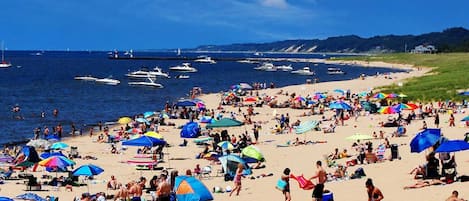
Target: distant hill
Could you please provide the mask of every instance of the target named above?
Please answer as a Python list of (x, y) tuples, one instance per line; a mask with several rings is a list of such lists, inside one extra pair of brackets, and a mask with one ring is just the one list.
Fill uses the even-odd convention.
[(469, 30), (461, 27), (447, 29), (441, 32), (435, 32), (418, 35), (393, 35), (377, 36), (369, 38), (364, 38), (354, 35), (331, 37), (322, 40), (318, 39), (310, 39), (288, 40), (266, 43), (251, 43), (241, 44), (219, 45), (208, 45), (200, 46), (191, 50), (206, 51), (249, 51), (272, 52), (329, 52), (352, 53), (404, 52), (407, 44), (407, 52), (419, 45), (433, 45), (437, 48), (439, 52), (469, 52)]

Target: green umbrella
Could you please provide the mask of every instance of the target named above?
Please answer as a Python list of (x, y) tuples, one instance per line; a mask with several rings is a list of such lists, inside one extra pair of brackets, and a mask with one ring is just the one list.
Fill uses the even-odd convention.
[(346, 137), (347, 140), (368, 140), (373, 138), (372, 136), (364, 134), (356, 133), (356, 134)]
[(28, 161), (24, 161), (16, 165), (16, 167), (27, 167), (25, 168), (31, 167), (35, 165), (35, 163)]
[(257, 160), (260, 161), (264, 160), (264, 156), (263, 155), (258, 148), (252, 145), (250, 145), (243, 149), (242, 152), (243, 157), (249, 157)]

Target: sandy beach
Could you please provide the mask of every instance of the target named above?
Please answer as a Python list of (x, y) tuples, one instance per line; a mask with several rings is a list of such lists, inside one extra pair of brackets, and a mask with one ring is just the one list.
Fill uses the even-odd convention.
[[(303, 175), (308, 178), (314, 175), (316, 169), (315, 164), (317, 160), (322, 160), (327, 173), (333, 173), (336, 167), (327, 167), (324, 156), (333, 152), (335, 148), (348, 150), (352, 157), (337, 160), (336, 162), (345, 165), (346, 161), (356, 158), (358, 153), (350, 147), (353, 142), (344, 138), (357, 133), (370, 135), (374, 132), (384, 131), (391, 144), (398, 144), (400, 159), (348, 167), (349, 176), (358, 168), (363, 168), (367, 176), (357, 179), (345, 179), (326, 183), (325, 188), (333, 193), (334, 200), (360, 201), (368, 199), (365, 184), (366, 178), (372, 178), (376, 187), (382, 191), (386, 200), (445, 200), (453, 190), (458, 190), (462, 198), (469, 199), (468, 184), (461, 182), (404, 190), (405, 186), (418, 182), (408, 173), (414, 168), (425, 163), (425, 155), (429, 152), (411, 153), (409, 144), (414, 135), (419, 132), (424, 120), (430, 129), (435, 126), (432, 117), (422, 120), (414, 120), (411, 124), (406, 126), (407, 132), (404, 137), (390, 137), (396, 128), (381, 127), (378, 122), (385, 122), (389, 116), (396, 118), (396, 114), (389, 115), (383, 114), (360, 115), (356, 121), (352, 118), (337, 126), (334, 133), (325, 133), (321, 131), (311, 131), (297, 136), (294, 132), (282, 134), (273, 134), (272, 129), (278, 124), (274, 117), (289, 113), (290, 122), (312, 120), (320, 120), (322, 115), (301, 116), (311, 110), (286, 108), (271, 108), (265, 104), (262, 107), (254, 107), (255, 115), (251, 116), (252, 122), (262, 122), (259, 141), (256, 145), (262, 152), (266, 160), (264, 169), (253, 169), (253, 174), (242, 179), (242, 189), (239, 196), (229, 197), (228, 193), (213, 193), (214, 200), (284, 200), (283, 194), (275, 186), (284, 169), (289, 167), (294, 175)], [(137, 152), (137, 147), (130, 147), (119, 154), (110, 154), (111, 144), (96, 142), (100, 131), (96, 131), (91, 138), (86, 131), (83, 136), (64, 138), (64, 142), (72, 146), (77, 146), (80, 156), (94, 156), (97, 160), (74, 159), (78, 166), (91, 163), (103, 168), (104, 172), (91, 181), (84, 181), (80, 176), (80, 182), (89, 183), (90, 193), (103, 192), (114, 195), (115, 190), (106, 189), (106, 183), (114, 174), (118, 181), (124, 183), (144, 177), (149, 180), (155, 175), (159, 175), (162, 170), (136, 170), (134, 166), (121, 162), (133, 159)], [(358, 65), (409, 69), (409, 72), (375, 76), (369, 76), (364, 79), (296, 85), (279, 88), (259, 90), (259, 95), (275, 96), (279, 103), (289, 99), (285, 93), (307, 96), (319, 92), (326, 92), (335, 96), (339, 95), (332, 90), (337, 89), (351, 90), (352, 94), (375, 89), (380, 86), (400, 83), (405, 84), (405, 79), (424, 75), (430, 68), (418, 70), (407, 65), (377, 62), (339, 61), (326, 61), (336, 63), (344, 63)], [(182, 141), (178, 127), (185, 124), (188, 120), (178, 119), (167, 119), (177, 126), (159, 126), (159, 132), (171, 146), (164, 149), (164, 161), (157, 166), (170, 170), (178, 170), (181, 176), (188, 169), (193, 170), (197, 163), (202, 167), (210, 165), (212, 169), (210, 177), (200, 179), (208, 188), (234, 186), (232, 181), (225, 182), (223, 177), (216, 172), (222, 167), (204, 159), (195, 159), (196, 155), (202, 151), (203, 147), (196, 145), (190, 138), (188, 145), (184, 147), (178, 146)], [(460, 120), (469, 114), (467, 108), (463, 108), (455, 114), (456, 127), (448, 127), (449, 112), (440, 113), (440, 125), (443, 135), (450, 139), (463, 139), (468, 129)], [(74, 187), (72, 192), (68, 191), (63, 186), (58, 189), (43, 185), (43, 189), (48, 190), (33, 192), (43, 196), (52, 195), (62, 200), (70, 200), (88, 191), (86, 186)], [(0, 196), (14, 197), (25, 192), (26, 186), (22, 180), (6, 180), (1, 187)], [(458, 175), (469, 175), (469, 151), (455, 153)], [(312, 190), (299, 189), (297, 181), (290, 180), (292, 200), (311, 200)], [(208, 109), (216, 109), (219, 105), (220, 93), (200, 95)], [(252, 136), (253, 125), (242, 125), (244, 126), (226, 128), (229, 134), (237, 136), (246, 131)], [(289, 141), (294, 141), (297, 137), (301, 140), (325, 143), (316, 143), (294, 146), (280, 147), (276, 145), (284, 145)], [(236, 117), (241, 120), (243, 115), (238, 113), (239, 107), (224, 105), (224, 116), (229, 116), (230, 112), (237, 113)], [(40, 176), (56, 174), (46, 172), (43, 167), (38, 167), (37, 172), (27, 171), (38, 177), (40, 181), (46, 181)], [(383, 143), (383, 139), (373, 139), (374, 148)], [(327, 108), (324, 116), (331, 117), (335, 112)], [(151, 200), (151, 195), (144, 192), (143, 197), (147, 200)], [(241, 107), (241, 113), (247, 113), (247, 107)], [(387, 149), (384, 156), (389, 156), (391, 150)], [(328, 126), (329, 122), (324, 122), (320, 127)], [(117, 131), (120, 125), (110, 128)], [(117, 143), (117, 148), (121, 150), (121, 143)], [(259, 177), (258, 176), (271, 174), (274, 176)], [(213, 133), (222, 129), (213, 129)], [(404, 111), (405, 117), (409, 111)], [(66, 176), (65, 173), (57, 174)]]

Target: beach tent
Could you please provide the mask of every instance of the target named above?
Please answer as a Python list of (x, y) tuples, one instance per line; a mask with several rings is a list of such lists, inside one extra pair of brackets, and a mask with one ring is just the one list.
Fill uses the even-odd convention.
[(188, 176), (178, 176), (175, 178), (174, 189), (178, 201), (204, 201), (213, 200), (213, 196), (212, 195), (208, 189), (201, 181), (194, 177)]
[(239, 126), (243, 125), (243, 123), (237, 120), (229, 118), (223, 118), (219, 120), (207, 125), (206, 127), (208, 128), (225, 127), (230, 127)]
[(17, 157), (23, 154), (25, 158), (24, 161), (29, 161), (35, 163), (36, 163), (42, 160), (39, 157), (39, 156), (34, 147), (30, 146), (24, 146), (21, 151), (21, 152), (18, 153)]
[(200, 129), (198, 123), (194, 122), (188, 122), (188, 123), (184, 125), (180, 133), (180, 136), (183, 138), (196, 138), (198, 137), (200, 133)]
[(152, 137), (147, 136), (143, 135), (143, 136), (133, 139), (125, 141), (122, 142), (122, 145), (133, 146), (148, 146), (150, 147), (160, 145), (165, 145), (166, 143), (166, 141)]
[(245, 160), (236, 155), (231, 154), (229, 155), (223, 156), (218, 158), (219, 162), (220, 161), (223, 168), (224, 172), (230, 175), (234, 176), (237, 168), (237, 166), (239, 163), (243, 164), (244, 168), (243, 175), (249, 175), (253, 173)]
[(255, 163), (259, 161), (263, 162), (265, 159), (259, 148), (253, 145), (250, 145), (241, 150), (242, 155), (242, 159), (246, 161), (248, 163)]

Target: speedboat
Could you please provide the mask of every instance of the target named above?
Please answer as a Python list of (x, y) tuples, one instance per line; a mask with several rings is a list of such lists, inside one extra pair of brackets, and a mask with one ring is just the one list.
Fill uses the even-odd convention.
[(156, 75), (152, 75), (148, 70), (142, 70), (144, 69), (132, 72), (125, 74), (127, 77), (132, 78), (139, 79), (151, 77), (149, 78), (156, 78)]
[(249, 60), (250, 59), (247, 59), (243, 60), (239, 60), (236, 62), (243, 63), (251, 63), (249, 64), (259, 63), (257, 61)]
[(179, 79), (188, 79), (191, 77), (188, 75), (177, 75), (176, 78)]
[(75, 76), (74, 78), (75, 80), (90, 81), (95, 81), (99, 78), (92, 77), (91, 75), (86, 75), (88, 76)]
[(115, 79), (113, 79), (109, 77), (107, 78), (98, 79), (94, 80), (98, 83), (100, 83), (110, 85), (116, 85), (120, 84), (120, 81)]
[(341, 75), (346, 73), (339, 68), (330, 67), (329, 66), (328, 71), (327, 73), (331, 75)]
[(163, 85), (158, 83), (156, 83), (155, 84), (154, 79), (150, 78), (147, 79), (150, 81), (146, 82), (145, 81), (133, 82), (129, 82), (128, 84), (131, 86), (143, 86), (148, 87), (163, 88)]
[(282, 65), (275, 67), (278, 69), (276, 70), (285, 71), (292, 71), (293, 69), (291, 65)]
[(276, 65), (275, 67), (272, 63), (268, 62), (265, 62), (261, 64), (261, 65), (254, 68), (255, 70), (268, 71), (272, 72), (277, 71)]
[(197, 62), (206, 63), (212, 64), (214, 64), (217, 62), (210, 57), (208, 56), (202, 56), (197, 59), (193, 61)]
[(152, 75), (158, 76), (156, 77), (161, 77), (170, 78), (169, 74), (162, 71), (162, 69), (157, 66), (151, 71), (148, 72)]
[(191, 66), (190, 63), (182, 63), (182, 65), (174, 66), (169, 68), (170, 70), (182, 72), (197, 72), (197, 69)]
[(291, 73), (301, 75), (313, 75), (315, 74), (313, 70), (312, 72), (309, 67), (303, 67), (302, 69), (296, 70), (291, 72)]

